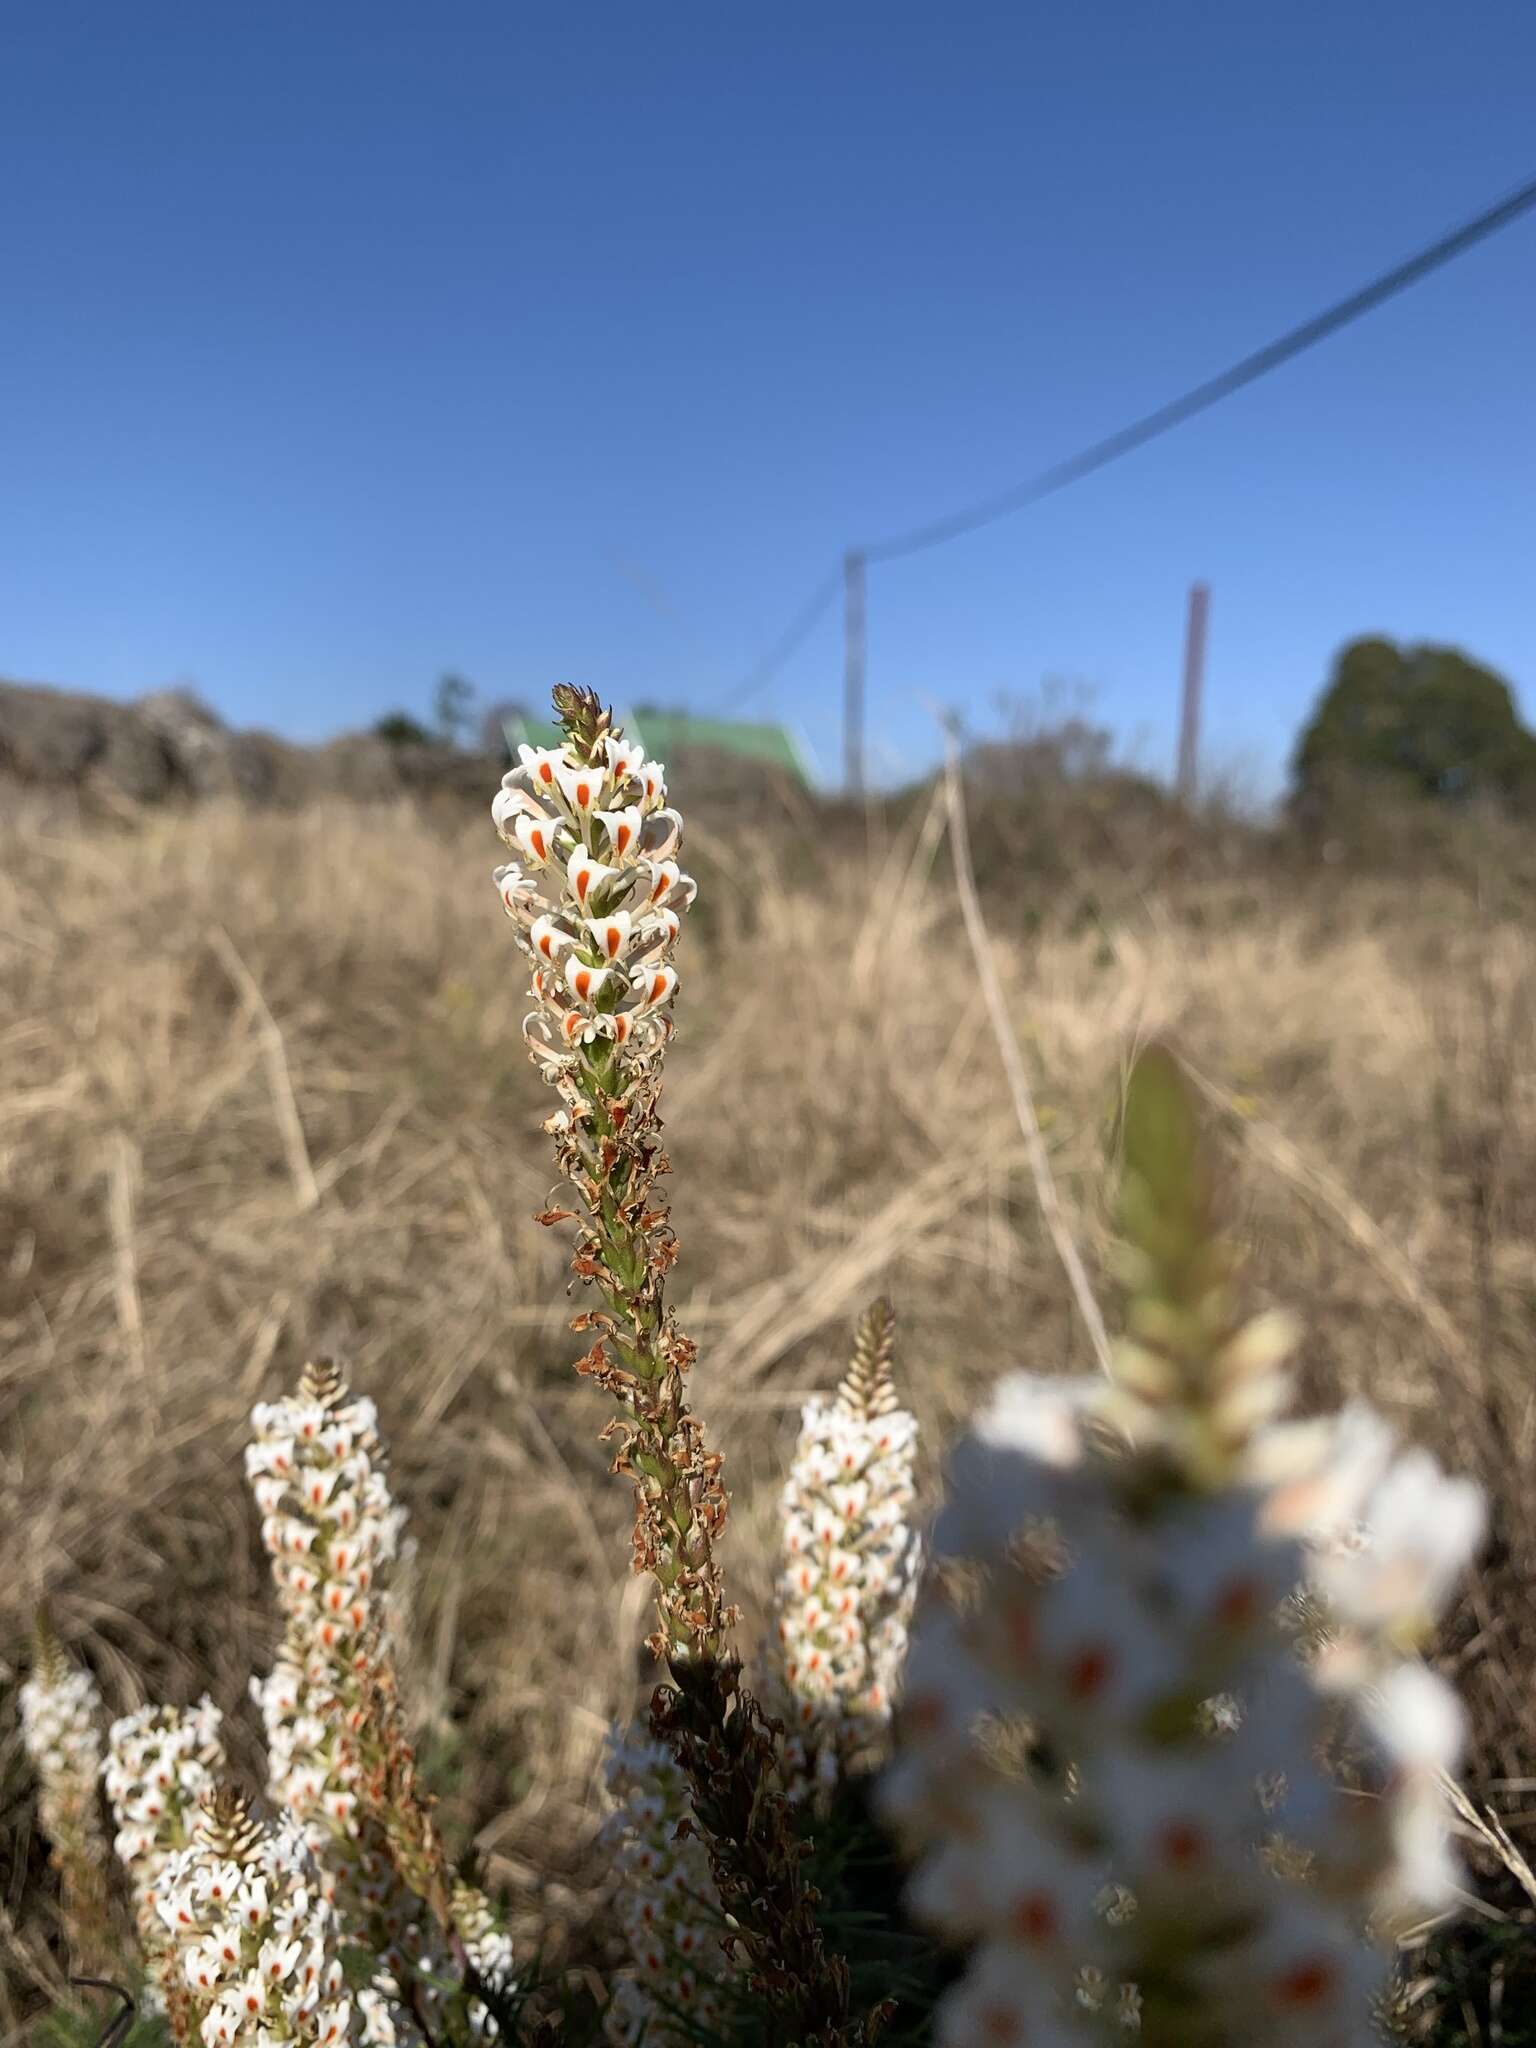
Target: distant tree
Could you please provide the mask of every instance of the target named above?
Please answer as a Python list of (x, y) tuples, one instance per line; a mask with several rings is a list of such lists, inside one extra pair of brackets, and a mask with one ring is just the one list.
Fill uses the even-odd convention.
[(442, 743), (452, 746), (467, 744), (473, 731), (475, 687), (459, 674), (449, 672), (440, 677), (434, 695), (434, 722)]
[(395, 710), (386, 714), (377, 721), (373, 729), (375, 736), (392, 745), (436, 745), (435, 736), (424, 725), (404, 711)]
[(1336, 658), (1331, 679), (1297, 745), (1292, 765), (1295, 800), (1318, 801), (1348, 785), (1375, 780), (1440, 801), (1463, 801), (1479, 797), (1515, 801), (1536, 796), (1536, 737), (1521, 724), (1510, 685), (1503, 678), (1451, 648), (1430, 645), (1400, 646), (1384, 638), (1362, 638), (1347, 645)]
[(1004, 793), (1042, 784), (1061, 786), (1102, 781), (1111, 771), (1113, 733), (1091, 717), (1094, 692), (1087, 684), (1050, 676), (1037, 692), (1025, 697), (1001, 692), (996, 701), (1002, 733), (966, 738), (963, 751), (967, 776), (981, 787), (992, 787)]

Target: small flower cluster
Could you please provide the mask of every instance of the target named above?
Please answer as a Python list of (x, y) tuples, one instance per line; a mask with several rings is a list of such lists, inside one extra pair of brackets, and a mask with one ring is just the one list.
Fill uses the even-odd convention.
[(635, 1970), (617, 1983), (605, 2021), (607, 2036), (616, 2043), (689, 2041), (698, 2038), (696, 2029), (720, 2024), (724, 2010), (719, 1988), (728, 1968), (720, 1943), (726, 1928), (706, 1851), (695, 1826), (687, 1782), (668, 1750), (651, 1739), (611, 1730), (605, 1777), (614, 1803), (603, 1836), (614, 1850), (617, 1875), (616, 1911)]
[(175, 1949), (203, 2048), (276, 2048), (281, 2042), (335, 2048), (358, 2038), (357, 2016), (345, 1990), (335, 1914), (322, 1895), (314, 1860), (300, 1831), (286, 1818), (273, 1827), (254, 1821), (240, 1796), (220, 1787), (202, 1803), (189, 1845), (169, 1858), (162, 1875), (159, 1917)]
[(895, 1321), (887, 1302), (874, 1303), (860, 1323), (852, 1366), (833, 1398), (815, 1397), (804, 1407), (801, 1432), (782, 1498), (783, 1560), (776, 1593), (778, 1675), (782, 1680), (789, 1772), (797, 1787), (808, 1779), (827, 1787), (870, 1747), (871, 1737), (888, 1723), (907, 1651), (907, 1631), (917, 1584), (918, 1549), (908, 1522), (914, 1496), (915, 1417), (899, 1408), (889, 1367)]
[(1374, 1410), (1356, 1401), (1332, 1417), (1278, 1425), (1257, 1436), (1248, 1459), (1248, 1472), (1268, 1489), (1267, 1527), (1308, 1544), (1310, 1581), (1337, 1630), (1326, 1652), (1326, 1663), (1351, 1670), (1423, 1643), (1485, 1532), (1486, 1502), (1474, 1482), (1444, 1476), (1431, 1454), (1418, 1449), (1399, 1456), (1393, 1430)]
[[(886, 1811), (924, 1855), (911, 1890), (914, 1910), (954, 1940), (974, 1944), (969, 1972), (939, 2009), (940, 2042), (1058, 2048), (1112, 2037), (1129, 2018), (1155, 2044), (1242, 2041), (1246, 2048), (1368, 2048), (1387, 1966), (1367, 1926), (1446, 1904), (1454, 1879), (1435, 1785), (1458, 1751), (1459, 1711), (1438, 1679), (1390, 1649), (1394, 1620), (1431, 1611), (1477, 1535), (1477, 1501), (1415, 1457), (1388, 1471), (1382, 1431), (1353, 1422), (1281, 1440), (1269, 1418), (1285, 1395), (1277, 1326), (1234, 1326), (1228, 1296), (1230, 1262), (1212, 1231), (1189, 1103), (1169, 1062), (1151, 1055), (1133, 1076), (1126, 1148), (1131, 1330), (1114, 1385), (1008, 1380), (953, 1458), (951, 1501), (935, 1531), (936, 1568), (915, 1629), (898, 1761), (882, 1787)], [(1317, 1567), (1345, 1616), (1372, 1617), (1369, 1657), (1353, 1645), (1311, 1667), (1299, 1656), (1285, 1610), (1309, 1568), (1299, 1540), (1321, 1501), (1368, 1513), (1373, 1473), (1386, 1528)], [(1289, 1464), (1289, 1492), (1253, 1477), (1264, 1462)], [(1444, 1538), (1419, 1527), (1444, 1507)], [(1325, 1759), (1349, 1756), (1347, 1784)]]
[[(405, 1740), (396, 1710), (385, 1730), (380, 1714), (396, 1700), (388, 1643), (392, 1619), (392, 1569), (401, 1551), (405, 1511), (392, 1499), (374, 1403), (353, 1393), (337, 1366), (327, 1361), (306, 1367), (297, 1394), (255, 1407), (246, 1460), (287, 1628), (282, 1651), (269, 1676), (254, 1687), (266, 1731), (271, 1795), (302, 1828), (345, 1937), (362, 1943), (379, 1957), (379, 1973), (359, 1998), (365, 2041), (387, 2048), (422, 2038), (412, 2005), (436, 2015), (451, 1968), (437, 1950), (422, 1894), (435, 1887), (406, 1881), (386, 1816), (374, 1810), (380, 1777)], [(454, 1893), (486, 1959), (478, 1974), (492, 1993), (510, 1988), (510, 1969), (489, 1903), (468, 1886)], [(495, 2024), (479, 1998), (464, 2000), (465, 2021), (474, 2033), (495, 2033)], [(474, 1945), (453, 1923), (473, 1963)], [(443, 1918), (453, 1917), (446, 1895), (440, 1902)]]
[(374, 1402), (352, 1393), (334, 1364), (324, 1362), (307, 1367), (296, 1395), (257, 1405), (252, 1414), (253, 1440), (246, 1450), (246, 1471), (263, 1516), (261, 1531), (281, 1603), (305, 1648), (309, 1676), (323, 1679), (346, 1669), (378, 1617), (382, 1578), (398, 1550), (406, 1513), (392, 1501)]
[[(454, 1928), (464, 1947), (466, 1957), (480, 1983), (494, 1995), (505, 1996), (515, 1987), (513, 1942), (481, 1890), (461, 1880), (454, 1884), (450, 1909)], [(480, 2001), (470, 2000), (470, 2014), (477, 2031), (493, 2037), (499, 2029)]]
[(128, 1874), (140, 1936), (155, 1988), (175, 2010), (181, 1986), (165, 1972), (166, 1938), (159, 1911), (164, 1872), (173, 1855), (189, 1846), (200, 1803), (225, 1767), (220, 1711), (206, 1697), (190, 1710), (148, 1705), (116, 1721), (110, 1729), (103, 1781), (116, 1824), (115, 1849)]
[(1439, 1867), (1402, 1865), (1399, 1795), (1453, 1759), (1455, 1730), (1423, 1695), (1439, 1686), (1422, 1668), (1404, 1665), (1381, 1695), (1349, 1701), (1377, 1796), (1362, 1800), (1317, 1766), (1342, 1702), (1303, 1669), (1275, 1612), (1305, 1571), (1298, 1546), (1265, 1534), (1265, 1495), (1239, 1486), (1206, 1496), (1162, 1489), (1156, 1458), (1096, 1446), (1094, 1404), (1078, 1391), (1010, 1380), (953, 1458), (953, 1501), (935, 1531), (939, 1576), (914, 1640), (901, 1758), (884, 1787), (888, 1812), (930, 1851), (913, 1887), (914, 1910), (953, 1937), (979, 1944), (969, 1976), (946, 2008), (941, 2040), (1063, 2043), (1092, 2037), (1099, 2020), (1082, 1987), (1109, 1984), (1142, 2001), (1157, 2040), (1241, 2039), (1257, 2048), (1304, 2039), (1317, 2048), (1365, 2048), (1384, 1966), (1357, 1934), (1387, 1886), (1431, 1910), (1444, 1901)]
[(358, 1997), (363, 2040), (377, 2048), (399, 2048), (420, 2041), (420, 2030), (402, 2003), (399, 1978), (407, 1956), (419, 1963), (423, 1955), (419, 1902), (400, 1881), (377, 1825), (359, 1811), (352, 1769), (338, 1740), (342, 1716), (334, 1690), (305, 1678), (306, 1651), (290, 1637), (267, 1679), (252, 1685), (267, 1737), (269, 1790), (299, 1829), (316, 1862), (319, 1891), (337, 1913), (343, 1936), (373, 1948), (380, 1958), (380, 1970)]
[(91, 1673), (70, 1663), (45, 1619), (39, 1617), (33, 1671), (19, 1690), (23, 1745), (38, 1778), (40, 1824), (51, 1845), (52, 1859), (61, 1879), (65, 1919), (80, 1958), (87, 1961), (97, 1958), (106, 1932), (105, 1879), (108, 1851), (99, 1805), (102, 1764), (102, 1700)]
[[(1246, 1465), (1265, 1492), (1264, 1530), (1304, 1545), (1308, 1589), (1323, 1626), (1311, 1662), (1325, 1690), (1343, 1700), (1362, 1699), (1375, 1744), (1399, 1759), (1385, 1811), (1392, 1830), (1393, 1857), (1378, 1887), (1377, 1918), (1388, 1928), (1403, 1926), (1455, 1897), (1458, 1870), (1451, 1854), (1440, 1777), (1455, 1762), (1462, 1735), (1462, 1711), (1451, 1687), (1412, 1657), (1429, 1636), (1486, 1533), (1486, 1501), (1474, 1482), (1445, 1475), (1431, 1455), (1419, 1449), (1399, 1454), (1392, 1428), (1366, 1405), (1355, 1402), (1331, 1418), (1274, 1426), (1256, 1437)], [(1343, 1764), (1352, 1765), (1346, 1729)]]
[(361, 1806), (347, 1737), (360, 1727), (359, 1677), (369, 1658), (405, 1514), (392, 1500), (373, 1402), (353, 1395), (333, 1363), (307, 1366), (296, 1395), (256, 1405), (246, 1470), (263, 1516), (262, 1534), (288, 1625), (282, 1652), (269, 1677), (254, 1688), (266, 1728), (271, 1795), (302, 1826), (348, 1929), (382, 1929), (390, 1943), (400, 1940), (415, 1911)]
[(670, 955), (696, 887), (674, 860), (683, 824), (677, 811), (666, 808), (664, 771), (616, 732), (607, 730), (588, 760), (570, 746), (547, 749), (520, 746), (520, 765), (506, 775), (492, 808), (497, 831), (519, 858), (498, 868), (493, 878), (533, 969), (532, 989), (539, 1008), (524, 1023), (529, 1044), (541, 1060), (560, 1064), (574, 1048), (602, 1039), (639, 1049), (655, 1043), (669, 1028), (665, 1010), (678, 984)]
[(148, 1705), (115, 1721), (110, 1729), (103, 1781), (117, 1824), (115, 1849), (137, 1886), (153, 1886), (167, 1857), (188, 1842), (200, 1800), (226, 1765), (221, 1736), (222, 1714), (206, 1695), (194, 1708), (182, 1709)]

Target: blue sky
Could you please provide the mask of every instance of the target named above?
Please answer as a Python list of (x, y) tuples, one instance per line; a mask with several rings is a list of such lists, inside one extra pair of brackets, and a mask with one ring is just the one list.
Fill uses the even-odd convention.
[[(556, 679), (708, 709), (729, 695), (844, 548), (939, 514), (1029, 473), (1209, 374), (1536, 173), (1536, 9), (1503, 4), (1038, 4), (597, 6), (96, 4), (11, 0), (0, 19), (0, 674), (125, 695), (189, 679), (229, 718), (310, 738), (426, 701), (449, 666), (490, 694), (536, 698)], [(1213, 584), (1208, 748), (1272, 786), (1335, 646), (1360, 630), (1456, 641), (1509, 674), (1536, 713), (1536, 216), (1251, 391), (1093, 480), (969, 539), (870, 572), (870, 744), (885, 776), (932, 756), (931, 703), (974, 707), (1067, 677), (1149, 766), (1171, 757), (1185, 590), (1197, 574)], [(838, 763), (839, 632), (834, 612), (758, 704), (799, 724), (827, 769)]]

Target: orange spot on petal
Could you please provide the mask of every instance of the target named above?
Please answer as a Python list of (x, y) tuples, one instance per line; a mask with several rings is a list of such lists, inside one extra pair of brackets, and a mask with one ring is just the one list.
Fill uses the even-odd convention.
[(1069, 1694), (1075, 1699), (1089, 1700), (1102, 1691), (1113, 1670), (1113, 1662), (1110, 1653), (1101, 1647), (1088, 1647), (1079, 1652), (1069, 1663), (1066, 1673), (1066, 1683)]
[(1334, 1972), (1329, 1962), (1319, 1960), (1299, 1965), (1278, 1980), (1276, 1990), (1278, 2001), (1287, 2007), (1314, 2007), (1327, 2000), (1334, 1987)]
[(1009, 1919), (1014, 1935), (1022, 1941), (1035, 1944), (1054, 1940), (1060, 1928), (1060, 1915), (1055, 1901), (1048, 1893), (1036, 1892), (1018, 1900)]
[(1248, 1626), (1256, 1619), (1260, 1604), (1260, 1592), (1252, 1580), (1238, 1580), (1226, 1587), (1221, 1594), (1216, 1607), (1217, 1617), (1223, 1626), (1236, 1629)]
[(1204, 1861), (1207, 1845), (1204, 1833), (1195, 1823), (1187, 1821), (1173, 1821), (1163, 1830), (1159, 1839), (1159, 1847), (1163, 1860), (1174, 1868), (1189, 1869)]

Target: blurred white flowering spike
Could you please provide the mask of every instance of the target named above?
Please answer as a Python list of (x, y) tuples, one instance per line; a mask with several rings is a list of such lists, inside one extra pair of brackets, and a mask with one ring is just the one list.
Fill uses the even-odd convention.
[(692, 1809), (684, 1776), (668, 1751), (650, 1738), (610, 1730), (606, 1775), (613, 1807), (604, 1825), (604, 1837), (613, 1850), (616, 1876), (615, 1908), (634, 1968), (616, 1984), (604, 2024), (609, 2039), (621, 2044), (689, 2042), (700, 2038), (696, 2030), (720, 2025), (726, 2009), (719, 1990), (728, 1968), (719, 1940), (726, 1930), (704, 1845), (691, 1828)]
[(166, 1853), (186, 1845), (198, 1803), (224, 1765), (220, 1712), (207, 1697), (188, 1710), (149, 1705), (115, 1721), (109, 1732), (107, 1758), (103, 1773), (105, 1787), (117, 1824), (116, 1851), (133, 1876), (141, 1872), (152, 1878)]
[(345, 1743), (349, 1720), (356, 1726), (358, 1659), (374, 1654), (405, 1517), (391, 1496), (373, 1402), (355, 1396), (329, 1362), (306, 1368), (297, 1394), (255, 1407), (245, 1466), (263, 1516), (262, 1531), (287, 1628), (283, 1652), (268, 1678), (254, 1688), (267, 1730), (271, 1795), (303, 1826), (347, 1921), (384, 1908), (394, 1880), (381, 1844), (367, 1841)]
[[(664, 1011), (678, 984), (669, 956), (695, 887), (671, 859), (682, 825), (676, 813), (665, 809), (665, 779), (659, 765), (644, 761), (638, 748), (609, 732), (590, 761), (571, 745), (550, 749), (519, 748), (519, 765), (507, 774), (492, 807), (493, 821), (517, 860), (494, 871), (496, 885), (533, 968), (532, 987), (537, 1007), (524, 1024), (530, 1047), (546, 1063), (559, 1064), (580, 1048), (607, 1039), (632, 1055), (649, 1050), (669, 1029)], [(563, 957), (563, 972), (551, 976), (546, 966)], [(620, 960), (630, 964), (628, 973), (609, 973)]]
[[(1456, 1886), (1436, 1775), (1455, 1762), (1462, 1717), (1446, 1686), (1392, 1648), (1394, 1627), (1433, 1610), (1479, 1526), (1476, 1499), (1414, 1456), (1392, 1466), (1390, 1438), (1355, 1412), (1305, 1434), (1275, 1422), (1283, 1344), (1236, 1328), (1230, 1310), (1231, 1261), (1216, 1235), (1192, 1108), (1171, 1063), (1153, 1054), (1131, 1081), (1122, 1218), (1130, 1280), (1129, 1385), (1006, 1381), (953, 1459), (953, 1501), (935, 1529), (935, 1570), (915, 1627), (896, 1763), (881, 1787), (885, 1809), (919, 1853), (913, 1910), (973, 1954), (965, 1978), (939, 2009), (938, 2040), (955, 2046), (1106, 2041), (1129, 2018), (1154, 2048), (1232, 2041), (1249, 2048), (1369, 2048), (1388, 1962), (1373, 1934), (1444, 1907)], [(1284, 1618), (1287, 1598), (1304, 1580), (1321, 1557), (1355, 1653), (1309, 1666)], [(1380, 1524), (1363, 1537), (1354, 1524), (1375, 1502)], [(1355, 1529), (1343, 1558), (1327, 1548)]]
[(105, 1840), (95, 1806), (102, 1763), (101, 1696), (89, 1672), (62, 1659), (39, 1656), (32, 1673), (19, 1689), (23, 1744), (39, 1780), (39, 1816), (51, 1842), (75, 1835), (99, 1843), (104, 1854)]
[(324, 1896), (311, 1853), (300, 1831), (286, 1818), (273, 1826), (254, 1821), (240, 1797), (220, 1787), (202, 1803), (189, 1845), (172, 1856), (163, 1873), (157, 1912), (176, 1953), (203, 2048), (274, 2048), (281, 2043), (305, 2044), (305, 2048), (336, 2048), (361, 2039), (361, 2015), (345, 1991), (335, 1911)]
[(405, 1514), (392, 1500), (373, 1402), (351, 1393), (334, 1366), (324, 1363), (308, 1368), (296, 1395), (257, 1405), (252, 1414), (253, 1440), (246, 1449), (246, 1470), (263, 1516), (262, 1530), (281, 1604), (299, 1631), (317, 1671), (345, 1664), (353, 1646), (377, 1617), (381, 1578), (398, 1553)]
[[(461, 1881), (455, 1885), (452, 1900), (453, 1926), (464, 1946), (466, 1956), (481, 1984), (490, 1992), (501, 1997), (512, 1992), (515, 1984), (513, 1944), (482, 1891)], [(469, 2016), (476, 2035), (493, 2038), (499, 2031), (495, 2021), (478, 1998), (469, 2000)]]
[(127, 1872), (139, 1931), (155, 1989), (174, 2000), (179, 1986), (167, 1982), (164, 1965), (165, 1935), (159, 1912), (164, 1870), (171, 1857), (188, 1846), (200, 1803), (225, 1767), (220, 1711), (206, 1697), (190, 1710), (148, 1705), (112, 1723), (102, 1781), (116, 1822), (115, 1849)]
[[(384, 1827), (361, 1799), (361, 1738), (368, 1732), (370, 1674), (387, 1662), (400, 1565), (408, 1550), (404, 1509), (393, 1501), (374, 1403), (355, 1394), (333, 1362), (308, 1365), (295, 1395), (255, 1407), (246, 1469), (263, 1514), (262, 1532), (287, 1625), (282, 1651), (269, 1676), (252, 1687), (266, 1728), (271, 1796), (301, 1828), (344, 1937), (374, 1952), (380, 1967), (359, 2001), (363, 2040), (373, 2048), (414, 2048), (423, 2036), (415, 2011), (435, 2019), (443, 2004), (442, 1982), (454, 1975), (423, 1901), (399, 1874)], [(481, 1896), (461, 1886), (486, 1963), (481, 1976), (492, 1991), (507, 1989), (495, 1920)], [(464, 2014), (476, 2034), (495, 2034), (495, 2023), (478, 1998), (467, 1998)]]
[(1388, 1465), (1360, 1505), (1358, 1522), (1317, 1545), (1312, 1576), (1333, 1615), (1368, 1636), (1392, 1638), (1407, 1646), (1421, 1642), (1445, 1608), (1452, 1590), (1481, 1544), (1486, 1528), (1486, 1505), (1480, 1489), (1470, 1481), (1446, 1477), (1428, 1452), (1414, 1449)]
[(826, 1788), (861, 1755), (889, 1722), (907, 1650), (907, 1630), (916, 1588), (917, 1543), (909, 1525), (917, 1428), (914, 1417), (899, 1407), (890, 1372), (894, 1319), (888, 1303), (879, 1300), (860, 1321), (851, 1368), (833, 1398), (814, 1397), (803, 1410), (802, 1428), (781, 1501), (782, 1559), (775, 1600), (776, 1652), (770, 1663), (779, 1680), (769, 1705), (787, 1723), (786, 1749), (792, 1788), (803, 1792), (812, 1782)]
[[(1432, 1910), (1444, 1903), (1448, 1863), (1416, 1846), (1429, 1759), (1453, 1755), (1458, 1716), (1437, 1680), (1417, 1669), (1425, 1693), (1369, 1709), (1366, 1695), (1346, 1701), (1306, 1672), (1276, 1614), (1280, 1592), (1304, 1571), (1299, 1549), (1262, 1531), (1263, 1494), (1236, 1486), (1206, 1497), (1168, 1488), (1155, 1452), (1081, 1448), (1073, 1466), (1040, 1460), (1042, 1439), (1059, 1448), (1060, 1402), (1047, 1389), (1040, 1421), (1027, 1420), (1027, 1383), (1012, 1384), (957, 1461), (965, 1497), (935, 1530), (938, 1573), (915, 1632), (899, 1758), (884, 1784), (886, 1810), (925, 1852), (913, 1888), (913, 1907), (946, 1934), (979, 1944), (971, 1976), (950, 2004), (940, 2039), (976, 2043), (1005, 2038), (1004, 2015), (1020, 2041), (1091, 2039), (1102, 2019), (1077, 1996), (1085, 1967), (1104, 1985), (1136, 1986), (1153, 2039), (1229, 2038), (1253, 2044), (1373, 2042), (1371, 2003), (1385, 1969), (1360, 1930), (1385, 1905)], [(1324, 1776), (1314, 1762), (1344, 1710), (1372, 1763), (1369, 1801)], [(1285, 1846), (1301, 1851), (1321, 1898), (1281, 1876)], [(1127, 1890), (1137, 1910), (1116, 1924), (1101, 1908), (1107, 1886)], [(1235, 1703), (1235, 1716), (1200, 1713), (1216, 1695)], [(1006, 1447), (1007, 1416), (1026, 1421), (1017, 1449)], [(1049, 1549), (1029, 1541), (1049, 1521)]]
[[(437, 1971), (425, 1909), (396, 1871), (382, 1827), (363, 1810), (358, 1791), (359, 1766), (350, 1740), (363, 1721), (360, 1680), (388, 1622), (393, 1569), (402, 1552), (405, 1511), (393, 1501), (374, 1403), (353, 1393), (333, 1363), (306, 1366), (297, 1393), (255, 1406), (245, 1468), (263, 1517), (262, 1534), (287, 1626), (282, 1651), (267, 1678), (252, 1685), (266, 1731), (270, 1796), (300, 1828), (344, 1938), (368, 1948), (379, 1958), (378, 1972), (358, 2001), (362, 2038), (373, 2048), (416, 2048), (422, 2032), (401, 1995), (401, 1977)], [(420, 1996), (432, 2008), (436, 1994), (426, 1985)]]
[(44, 1616), (38, 1616), (33, 1667), (19, 1694), (23, 1745), (37, 1777), (39, 1819), (61, 1881), (64, 1915), (77, 1960), (84, 1967), (100, 1966), (107, 1937), (106, 1871), (108, 1847), (99, 1804), (103, 1752), (101, 1695), (90, 1672), (70, 1662)]

